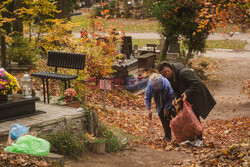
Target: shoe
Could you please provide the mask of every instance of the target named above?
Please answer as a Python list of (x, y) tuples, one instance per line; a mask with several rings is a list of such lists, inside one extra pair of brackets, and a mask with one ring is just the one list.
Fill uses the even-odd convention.
[(186, 141), (179, 143), (182, 145), (187, 144), (191, 141), (187, 140)]
[(171, 138), (167, 137), (164, 137), (163, 140), (169, 142), (171, 141)]
[(189, 144), (195, 147), (202, 147), (203, 145), (203, 141), (199, 139), (195, 139), (197, 140), (187, 142), (187, 144)]

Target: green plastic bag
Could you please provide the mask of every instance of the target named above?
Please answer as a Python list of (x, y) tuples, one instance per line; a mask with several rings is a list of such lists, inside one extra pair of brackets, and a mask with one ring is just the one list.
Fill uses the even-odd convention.
[(4, 151), (9, 152), (24, 153), (32, 155), (38, 155), (45, 156), (49, 154), (50, 150), (50, 143), (47, 141), (43, 139), (30, 135), (24, 135), (26, 136), (22, 136), (17, 139), (16, 143), (13, 143), (12, 145), (5, 148)]

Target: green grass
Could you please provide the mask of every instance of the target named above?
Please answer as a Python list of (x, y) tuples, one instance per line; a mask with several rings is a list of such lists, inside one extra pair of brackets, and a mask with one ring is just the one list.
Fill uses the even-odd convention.
[[(244, 49), (245, 45), (247, 45), (247, 43), (246, 41), (238, 40), (207, 40), (206, 47), (208, 49), (230, 49), (237, 50)], [(133, 45), (137, 45), (140, 47), (138, 48), (145, 47), (147, 43), (155, 44), (160, 44), (160, 40), (158, 39), (133, 39)]]
[[(141, 20), (131, 19), (126, 19), (121, 18), (117, 19), (113, 20), (115, 21), (108, 20), (106, 25), (108, 26), (110, 25), (114, 25), (118, 28), (116, 29), (121, 29), (125, 31), (126, 32), (157, 32), (158, 28), (158, 24), (157, 20), (153, 19), (145, 19)], [(77, 26), (73, 28), (73, 31), (80, 31), (81, 27), (87, 27), (89, 23), (89, 15), (80, 15), (78, 16), (73, 16), (71, 19), (72, 23), (76, 25)]]
[(73, 29), (73, 31), (81, 31), (79, 30), (83, 27), (88, 27), (89, 23), (89, 15), (77, 15), (79, 16), (74, 16), (71, 18), (71, 22), (76, 25), (75, 26)]
[(160, 42), (160, 39), (133, 39), (132, 44), (134, 45), (138, 45), (139, 48), (144, 47), (146, 47), (146, 44), (150, 44), (148, 43), (153, 44), (158, 44), (159, 46)]
[[(118, 27), (117, 29), (121, 28), (122, 29), (126, 32), (157, 32), (158, 28), (159, 25), (157, 20), (153, 18), (147, 19), (128, 19), (118, 18), (113, 22), (110, 20), (107, 21), (107, 25), (115, 25)], [(80, 28), (83, 27), (87, 27), (88, 25), (88, 23), (89, 15), (79, 15), (77, 16), (73, 16), (72, 19), (72, 23), (76, 23), (78, 25), (72, 30), (75, 31), (80, 31)], [(235, 27), (234, 25), (229, 25), (229, 26), (222, 28), (218, 28), (216, 31), (216, 32), (221, 33), (226, 33), (233, 32)], [(242, 31), (239, 26), (236, 26), (237, 27), (236, 31), (242, 32)], [(250, 31), (250, 29), (247, 29), (246, 32), (249, 33)]]
[(206, 48), (213, 49), (231, 49), (235, 50), (244, 49), (245, 45), (247, 45), (247, 41), (237, 40), (207, 40), (206, 47)]
[[(247, 41), (239, 40), (207, 40), (206, 45), (206, 49), (229, 49), (238, 50), (245, 49), (243, 48), (247, 45)], [(146, 47), (146, 45), (150, 43), (151, 44), (160, 44), (160, 40), (158, 39), (132, 39), (132, 45), (138, 45), (139, 48)], [(75, 39), (78, 40), (80, 39)]]
[[(122, 19), (120, 18), (113, 21), (109, 20), (105, 23), (107, 26), (112, 25), (116, 25), (118, 29), (122, 29), (126, 32), (157, 32), (158, 28), (158, 24), (157, 20), (153, 19), (145, 19), (141, 20), (131, 19)], [(244, 48), (247, 43), (246, 41), (236, 40), (208, 40), (206, 46), (206, 48), (213, 49), (217, 48), (220, 49), (231, 49), (235, 50), (244, 49)], [(73, 30), (74, 31), (80, 31), (81, 27), (88, 27), (89, 23), (89, 15), (81, 15), (79, 16), (73, 16), (72, 19), (72, 24), (73, 22), (75, 26)], [(140, 48), (146, 46), (147, 43), (157, 44), (161, 43), (159, 39), (133, 39), (133, 45), (138, 45)], [(229, 26), (226, 30), (226, 32), (229, 31), (227, 32), (233, 31), (233, 26)], [(221, 32), (223, 30), (219, 29), (218, 30), (217, 32)]]

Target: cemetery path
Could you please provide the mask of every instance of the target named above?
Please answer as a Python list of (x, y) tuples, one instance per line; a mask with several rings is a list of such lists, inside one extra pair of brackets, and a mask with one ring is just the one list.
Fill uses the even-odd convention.
[[(250, 56), (248, 52), (226, 52), (218, 51), (216, 52), (207, 52), (205, 56), (212, 57), (218, 62), (220, 68), (217, 72), (219, 81), (215, 86), (209, 87), (217, 102), (217, 104), (203, 124), (207, 129), (212, 128), (221, 128), (217, 125), (213, 125), (213, 120), (225, 120), (231, 122), (237, 116), (243, 117), (249, 120), (250, 112), (250, 101), (249, 96), (243, 94), (242, 91), (245, 81), (250, 79), (250, 72), (249, 68), (250, 60)], [(166, 167), (171, 166), (187, 165), (190, 164), (190, 158), (195, 155), (188, 152), (179, 151), (175, 149), (170, 151), (157, 150), (149, 147), (136, 146), (132, 146), (124, 152), (99, 154), (87, 153), (77, 161), (71, 160), (66, 160), (66, 166), (101, 167), (113, 167), (117, 166), (126, 167), (141, 167), (139, 166), (147, 167), (162, 166)], [(205, 138), (205, 142), (211, 140), (213, 134), (206, 132)], [(233, 132), (233, 126), (232, 128), (228, 128), (230, 132), (226, 131), (226, 136)], [(216, 135), (215, 139), (215, 143), (220, 141)], [(224, 131), (218, 131), (219, 135), (224, 134)], [(237, 136), (234, 133), (230, 138)], [(203, 154), (201, 153), (204, 156), (210, 153)], [(210, 126), (206, 125), (210, 124)], [(210, 152), (212, 152), (213, 148)]]
[(208, 120), (213, 119), (229, 119), (236, 116), (241, 116), (250, 117), (250, 97), (244, 94), (243, 93), (243, 88), (246, 83), (250, 84), (250, 71), (249, 67), (250, 61), (250, 55), (248, 51), (230, 52), (212, 51), (206, 53), (205, 56), (212, 57), (217, 61), (220, 69), (216, 72), (218, 77), (218, 82), (216, 87), (211, 88), (217, 103), (215, 107), (209, 115)]

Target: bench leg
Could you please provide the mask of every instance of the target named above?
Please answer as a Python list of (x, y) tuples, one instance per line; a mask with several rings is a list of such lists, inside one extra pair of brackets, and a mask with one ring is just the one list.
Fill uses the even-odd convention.
[(68, 88), (70, 88), (70, 80), (68, 80)]
[(45, 88), (44, 78), (42, 78), (43, 88), (43, 93), (44, 99), (44, 103), (46, 103)]
[(46, 77), (46, 81), (47, 91), (47, 100), (49, 105), (49, 97), (50, 99), (49, 94), (49, 89), (48, 84), (49, 86), (48, 81), (48, 79)]
[(65, 80), (64, 82), (65, 86), (65, 91), (67, 88), (67, 81)]

